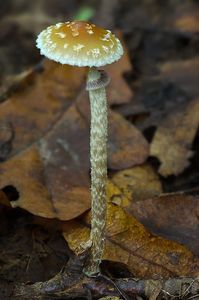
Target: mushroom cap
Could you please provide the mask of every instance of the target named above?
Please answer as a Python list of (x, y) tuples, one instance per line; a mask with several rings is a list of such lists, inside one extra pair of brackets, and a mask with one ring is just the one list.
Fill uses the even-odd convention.
[(84, 21), (75, 21), (71, 22), (60, 23), (48, 27), (39, 34), (37, 40), (37, 46), (42, 54), (51, 59), (60, 63), (78, 66), (100, 67), (118, 60), (123, 55), (123, 48), (118, 38), (108, 30), (96, 26), (96, 25), (88, 23)]

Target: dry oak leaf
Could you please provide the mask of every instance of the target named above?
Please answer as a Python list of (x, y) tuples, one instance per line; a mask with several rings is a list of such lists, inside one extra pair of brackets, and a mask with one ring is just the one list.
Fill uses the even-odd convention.
[[(145, 229), (143, 225), (134, 218), (125, 213), (122, 208), (112, 204), (108, 204), (106, 244), (103, 259), (119, 262), (126, 264), (135, 277), (145, 277), (156, 278), (180, 276), (185, 276), (193, 274), (199, 274), (199, 267), (198, 260), (193, 257), (192, 253), (183, 246), (174, 242), (166, 240), (162, 238), (153, 235)], [(63, 226), (63, 234), (71, 249), (77, 254), (81, 252), (80, 244), (86, 242), (89, 237), (89, 231), (88, 214), (86, 220), (65, 222)]]
[(162, 176), (177, 175), (181, 173), (184, 169), (188, 167), (190, 163), (188, 158), (191, 158), (193, 154), (191, 147), (193, 141), (196, 134), (199, 122), (199, 103), (198, 99), (189, 102), (184, 110), (184, 106), (179, 112), (179, 108), (166, 118), (156, 131), (151, 144), (150, 149), (150, 155), (156, 157), (160, 160), (161, 164), (159, 168), (159, 172)]
[(162, 193), (162, 188), (161, 183), (158, 177), (158, 176), (153, 169), (149, 164), (144, 164), (142, 165), (120, 171), (119, 171), (112, 176), (111, 181), (121, 190), (123, 195), (130, 199), (134, 201), (137, 201), (142, 199), (146, 199)]
[[(36, 75), (31, 85), (24, 90), (14, 95), (2, 104), (0, 113), (5, 123), (9, 120), (14, 131), (14, 138), (9, 148), (10, 149), (0, 166), (0, 189), (6, 191), (8, 187), (15, 188), (19, 195), (18, 199), (11, 199), (11, 205), (21, 207), (36, 215), (64, 220), (69, 220), (78, 216), (90, 208), (89, 147), (89, 141), (90, 113), (83, 116), (80, 110), (80, 103), (74, 99), (82, 96), (81, 87), (86, 71), (68, 67), (49, 62), (46, 66), (43, 73)], [(128, 166), (145, 161), (148, 155), (148, 144), (140, 132), (119, 115), (110, 121), (111, 142), (109, 164), (110, 168)], [(133, 153), (138, 153), (140, 145), (142, 153), (136, 157)], [(118, 134), (118, 137), (112, 136)], [(126, 156), (126, 162), (123, 161)]]

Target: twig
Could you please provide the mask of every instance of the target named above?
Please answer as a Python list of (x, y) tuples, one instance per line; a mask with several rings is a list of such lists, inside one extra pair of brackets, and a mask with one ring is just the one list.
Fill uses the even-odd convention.
[(155, 299), (158, 297), (163, 297), (159, 299), (193, 299), (197, 297), (199, 293), (199, 277), (192, 278), (188, 277), (163, 279), (158, 280), (148, 279), (125, 278), (119, 279), (110, 279), (106, 276), (102, 275), (90, 278), (85, 276), (82, 271), (84, 267), (86, 256), (70, 259), (66, 267), (58, 274), (53, 278), (45, 282), (38, 282), (32, 285), (19, 285), (14, 288), (13, 299), (27, 300), (34, 299), (44, 299), (49, 296), (56, 299), (73, 299), (75, 296), (89, 299), (89, 295), (94, 297), (113, 296), (121, 296), (125, 299), (132, 298), (136, 296), (146, 297), (148, 299)]

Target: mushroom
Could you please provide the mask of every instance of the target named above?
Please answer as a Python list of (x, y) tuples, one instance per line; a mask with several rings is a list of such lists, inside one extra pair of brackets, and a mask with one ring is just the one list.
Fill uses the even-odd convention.
[(115, 62), (122, 56), (123, 52), (122, 46), (118, 38), (109, 31), (84, 21), (74, 21), (72, 22), (59, 23), (49, 27), (41, 32), (37, 39), (37, 46), (42, 54), (51, 59), (60, 63), (65, 64), (82, 67), (90, 67), (88, 75), (86, 88), (89, 92), (91, 112), (90, 147), (91, 175), (91, 201), (92, 199), (91, 210), (92, 214), (91, 219), (91, 230), (90, 239), (86, 246), (90, 245), (90, 257), (84, 271), (89, 276), (93, 276), (99, 273), (99, 267), (102, 258), (104, 247), (104, 239), (106, 221), (107, 203), (106, 195), (107, 173), (107, 104), (105, 88), (109, 82), (109, 77), (105, 72), (96, 68)]

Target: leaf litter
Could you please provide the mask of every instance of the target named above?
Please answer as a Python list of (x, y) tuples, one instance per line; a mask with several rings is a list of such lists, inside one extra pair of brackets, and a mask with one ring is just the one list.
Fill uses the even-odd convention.
[[(109, 173), (108, 197), (110, 201), (108, 214), (107, 243), (104, 259), (120, 262), (130, 269), (134, 276), (155, 278), (164, 277), (192, 276), (193, 280), (198, 274), (197, 206), (198, 202), (197, 196), (185, 193), (165, 194), (165, 186), (175, 186), (175, 182), (182, 180), (189, 188), (189, 178), (195, 178), (193, 190), (197, 192), (197, 173), (192, 162), (197, 160), (198, 120), (198, 59), (196, 54), (197, 44), (197, 20), (195, 6), (191, 4), (183, 4), (179, 10), (179, 4), (170, 3), (172, 14), (162, 14), (161, 9), (152, 1), (149, 6), (145, 2), (135, 5), (133, 12), (135, 16), (139, 9), (141, 14), (147, 9), (143, 19), (143, 27), (136, 30), (133, 42), (129, 42), (127, 35), (128, 48), (133, 67), (127, 54), (118, 65), (111, 66), (108, 71), (113, 79), (108, 89), (110, 110)], [(88, 98), (84, 90), (86, 70), (60, 66), (45, 60), (35, 68), (31, 68), (20, 76), (8, 76), (1, 91), (0, 130), (0, 186), (0, 202), (4, 205), (22, 208), (36, 215), (48, 218), (40, 223), (53, 224), (55, 218), (62, 220), (58, 226), (74, 252), (79, 248), (80, 240), (85, 241), (89, 234), (89, 212), (90, 204), (89, 181), (89, 111)], [(154, 11), (149, 23), (145, 23), (149, 11)], [(150, 159), (148, 154), (159, 159), (159, 166)], [(124, 80), (123, 73), (131, 73), (131, 80)], [(162, 23), (157, 31), (149, 25)], [(74, 288), (73, 293), (82, 284), (81, 280)], [(131, 24), (132, 28), (137, 23), (135, 17)], [(45, 280), (49, 278), (31, 279), (32, 280)], [(124, 13), (124, 19), (131, 15)], [(7, 32), (12, 33), (12, 25)], [(150, 136), (150, 128), (155, 132)], [(190, 172), (195, 175), (186, 177)], [(1, 213), (6, 215), (2, 206)], [(156, 294), (152, 292), (152, 296), (156, 299)], [(123, 289), (127, 286), (122, 282)], [(166, 31), (162, 36), (161, 30)]]

